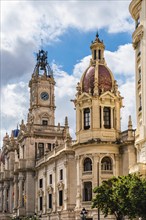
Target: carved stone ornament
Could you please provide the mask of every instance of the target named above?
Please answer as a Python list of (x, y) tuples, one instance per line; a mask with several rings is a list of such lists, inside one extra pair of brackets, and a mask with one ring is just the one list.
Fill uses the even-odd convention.
[(61, 182), (60, 181), (57, 185), (58, 190), (63, 190), (64, 186), (65, 185)]
[(44, 192), (41, 188), (39, 191), (38, 189), (38, 194), (39, 196), (43, 196)]
[(53, 187), (49, 185), (47, 188), (48, 192), (51, 193), (53, 192)]

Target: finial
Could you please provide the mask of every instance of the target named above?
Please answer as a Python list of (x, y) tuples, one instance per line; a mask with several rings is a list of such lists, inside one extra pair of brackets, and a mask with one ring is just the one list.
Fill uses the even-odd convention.
[(11, 134), (11, 138), (14, 138), (14, 133), (12, 129)]
[(128, 128), (131, 129), (132, 129), (132, 124), (131, 115), (129, 115)]
[(65, 127), (69, 126), (68, 125), (68, 117), (66, 115), (65, 120)]
[(96, 36), (98, 39), (99, 35), (98, 30), (97, 29)]

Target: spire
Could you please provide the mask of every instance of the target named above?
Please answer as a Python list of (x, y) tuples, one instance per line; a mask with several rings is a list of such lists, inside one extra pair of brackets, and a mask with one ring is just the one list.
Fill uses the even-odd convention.
[(132, 129), (132, 124), (131, 115), (129, 115), (128, 128), (128, 130)]
[(131, 115), (129, 115), (128, 128), (128, 139), (129, 141), (134, 139), (133, 130), (132, 126), (132, 122)]
[(98, 30), (96, 33), (96, 36), (98, 39), (99, 35)]
[(37, 54), (37, 63), (35, 67), (34, 72), (33, 74), (37, 76), (39, 75), (43, 75), (49, 77), (53, 77), (53, 72), (50, 67), (47, 61), (47, 51), (45, 52), (42, 48)]
[(66, 115), (65, 120), (65, 127), (68, 127), (68, 117)]

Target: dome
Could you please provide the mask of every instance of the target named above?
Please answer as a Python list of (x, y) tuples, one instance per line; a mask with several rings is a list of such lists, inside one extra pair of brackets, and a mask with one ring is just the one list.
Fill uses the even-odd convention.
[(86, 72), (83, 79), (83, 91), (88, 93), (89, 91), (89, 87), (91, 90), (91, 92), (93, 92), (94, 84), (94, 80), (95, 68), (93, 66), (89, 67), (89, 68)]
[[(102, 90), (106, 91), (110, 91), (112, 88), (112, 78), (110, 73), (106, 66), (102, 65), (98, 65), (98, 84), (99, 92), (100, 94)], [(83, 81), (83, 92), (87, 92), (88, 94), (89, 90), (90, 90), (93, 95), (94, 87), (95, 72), (95, 68), (96, 67), (92, 66), (88, 68), (84, 76)]]

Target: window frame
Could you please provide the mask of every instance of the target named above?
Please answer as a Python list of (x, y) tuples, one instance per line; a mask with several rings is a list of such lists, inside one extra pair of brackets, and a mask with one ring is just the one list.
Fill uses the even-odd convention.
[(87, 182), (83, 182), (83, 201), (86, 202), (92, 201), (92, 182), (90, 181), (85, 181)]
[(83, 162), (83, 172), (92, 172), (92, 161), (90, 157), (86, 157)]
[(109, 129), (111, 128), (111, 108), (106, 106), (103, 108), (103, 114), (104, 124), (104, 128)]
[(91, 122), (90, 115), (91, 115), (90, 108), (85, 108), (84, 111), (84, 128), (85, 130), (90, 129), (90, 122), (91, 124), (90, 120)]

